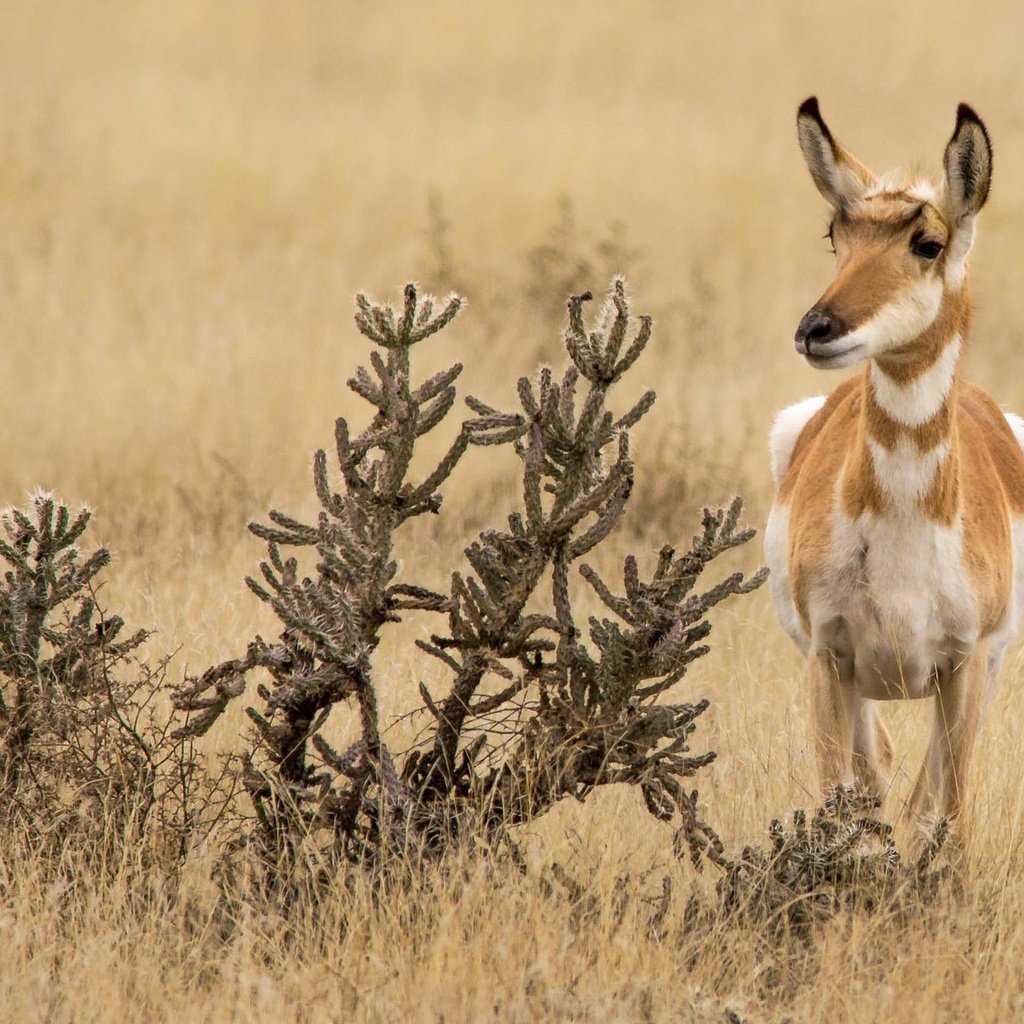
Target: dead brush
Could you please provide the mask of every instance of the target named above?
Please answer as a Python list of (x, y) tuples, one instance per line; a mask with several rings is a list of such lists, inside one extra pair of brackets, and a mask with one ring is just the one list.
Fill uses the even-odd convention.
[[(534, 819), (567, 795), (583, 800), (596, 786), (623, 783), (639, 786), (650, 812), (660, 819), (695, 816), (694, 797), (681, 784), (715, 756), (690, 753), (690, 736), (709, 702), (659, 703), (707, 648), (707, 612), (724, 598), (757, 588), (766, 575), (734, 573), (701, 592), (696, 585), (711, 561), (754, 534), (738, 525), (742, 502), (704, 513), (701, 530), (683, 554), (665, 546), (646, 577), (635, 555), (624, 559), (621, 585), (612, 586), (582, 561), (619, 524), (634, 485), (629, 432), (655, 402), (649, 391), (631, 408), (614, 412), (608, 398), (651, 339), (651, 319), (632, 317), (623, 281), (617, 280), (592, 325), (583, 322), (588, 294), (570, 299), (565, 342), (570, 364), (559, 379), (547, 368), (517, 384), (519, 408), (508, 412), (474, 397), (466, 399), (472, 413), (437, 467), (417, 483), (406, 479), (417, 439), (438, 425), (453, 406), (459, 364), (416, 386), (410, 376), (410, 349), (449, 324), (462, 306), (455, 296), (438, 307), (409, 284), (400, 310), (358, 297), (357, 328), (379, 348), (348, 385), (376, 410), (368, 426), (358, 435), (340, 418), (335, 431), (338, 485), (331, 482), (324, 450), (314, 458), (314, 486), (322, 509), (315, 523), (304, 523), (276, 510), (252, 531), (267, 543), (267, 557), (250, 588), (276, 612), (285, 630), (276, 644), (255, 638), (244, 657), (216, 666), (178, 689), (173, 700), (185, 718), (179, 736), (203, 734), (242, 691), (249, 671), (263, 667), (274, 681), (256, 688), (262, 704), (247, 709), (255, 730), (244, 781), (256, 812), (253, 839), (273, 863), (311, 847), (353, 863), (378, 866), (396, 857), (437, 855), (468, 836), (505, 843), (510, 827)], [(440, 488), (470, 446), (510, 446), (519, 458), (522, 502), (502, 527), (483, 531), (465, 550), (470, 569), (455, 571), (446, 595), (402, 578), (392, 550), (406, 520), (441, 508)], [(416, 749), (395, 755), (382, 739), (372, 659), (383, 629), (410, 608), (445, 615), (447, 626), (418, 645), (451, 673), (451, 687), (441, 696), (420, 688), (432, 724)], [(319, 732), (336, 708), (355, 704), (362, 737), (345, 751), (333, 751)], [(586, 641), (572, 609), (579, 586), (592, 588), (610, 615), (589, 620)], [(286, 548), (313, 556), (306, 576)]]

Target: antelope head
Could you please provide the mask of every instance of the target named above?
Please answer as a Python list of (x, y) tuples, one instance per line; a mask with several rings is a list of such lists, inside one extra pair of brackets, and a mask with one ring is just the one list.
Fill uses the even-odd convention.
[(799, 142), (813, 181), (832, 211), (828, 235), (836, 256), (836, 277), (801, 321), (795, 335), (795, 348), (813, 367), (838, 368), (869, 358), (883, 365), (918, 362), (946, 299), (956, 302), (964, 287), (966, 259), (972, 244), (975, 218), (988, 197), (993, 155), (987, 131), (975, 112), (963, 103), (958, 108), (955, 128), (944, 154), (944, 180), (938, 188), (922, 180), (902, 181), (890, 175), (877, 177), (837, 142), (819, 112), (817, 98), (811, 97), (800, 106), (797, 121)]

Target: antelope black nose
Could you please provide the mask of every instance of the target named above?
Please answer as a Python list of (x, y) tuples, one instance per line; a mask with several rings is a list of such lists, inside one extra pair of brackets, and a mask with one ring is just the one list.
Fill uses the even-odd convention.
[(841, 336), (846, 333), (846, 326), (840, 318), (830, 314), (819, 308), (813, 308), (805, 315), (798, 326), (795, 337), (795, 342), (799, 348), (825, 344)]

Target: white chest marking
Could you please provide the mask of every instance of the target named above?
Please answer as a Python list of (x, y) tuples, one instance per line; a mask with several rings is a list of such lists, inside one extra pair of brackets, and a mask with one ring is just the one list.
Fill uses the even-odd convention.
[(925, 453), (920, 453), (915, 443), (902, 436), (891, 451), (869, 437), (868, 442), (876, 477), (883, 489), (897, 506), (915, 505), (927, 492), (933, 483), (937, 471), (950, 453), (949, 441), (943, 442)]

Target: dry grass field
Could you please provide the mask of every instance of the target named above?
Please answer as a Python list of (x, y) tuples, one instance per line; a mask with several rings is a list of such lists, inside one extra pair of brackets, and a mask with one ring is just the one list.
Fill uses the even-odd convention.
[[(405, 280), (468, 295), (469, 308), (448, 331), (416, 352), (418, 375), (464, 361), (460, 391), (511, 406), (516, 378), (544, 362), (559, 366), (565, 294), (626, 274), (637, 309), (655, 315), (655, 336), (630, 386), (657, 388), (658, 404), (636, 432), (637, 488), (625, 525), (604, 547), (604, 567), (693, 535), (700, 507), (743, 493), (750, 522), (762, 524), (770, 498), (765, 436), (776, 408), (838, 382), (810, 371), (791, 351), (792, 330), (830, 277), (823, 207), (802, 164), (793, 128), (797, 103), (816, 92), (835, 131), (876, 170), (919, 159), (936, 171), (960, 99), (985, 117), (995, 144), (995, 180), (972, 262), (976, 315), (967, 371), (1008, 407), (1024, 411), (1024, 99), (1017, 5), (679, 2), (432, 3), (233, 0), (5, 2), (0, 17), (0, 504), (19, 504), (40, 486), (97, 511), (91, 540), (114, 550), (102, 598), (134, 624), (155, 629), (150, 655), (172, 652), (171, 679), (234, 655), (274, 622), (241, 583), (264, 553), (244, 526), (273, 508), (311, 512), (310, 452), (329, 442), (335, 416), (365, 414), (344, 383), (367, 353), (351, 321), (356, 290), (396, 299)], [(399, 894), (344, 890), (288, 919), (252, 912), (226, 938), (218, 931), (211, 854), (198, 853), (174, 886), (129, 856), (111, 872), (78, 863), (61, 886), (12, 838), (0, 841), (0, 1019), (16, 1022), (547, 1021), (1024, 1021), (1024, 717), (1019, 712), (1024, 655), (1013, 649), (978, 752), (974, 840), (962, 889), (913, 915), (841, 915), (802, 947), (727, 928), (691, 941), (682, 922), (687, 893), (712, 885), (672, 852), (672, 828), (653, 821), (632, 789), (557, 809), (521, 835), (527, 873), (472, 863)], [(714, 612), (713, 650), (679, 686), (713, 701), (693, 745), (719, 754), (696, 780), (707, 816), (732, 847), (761, 839), (771, 818), (817, 803), (801, 666), (760, 591)], [(412, 528), (399, 555), (425, 582), (443, 585), (469, 539), (516, 503), (514, 457), (471, 450), (447, 486), (444, 513)], [(415, 618), (392, 633), (374, 658), (386, 714), (396, 716), (419, 703), (416, 683), (436, 672), (410, 643), (427, 628)], [(898, 811), (921, 752), (925, 709), (894, 707), (889, 716), (906, 757), (889, 809)], [(558, 861), (595, 897), (585, 915), (546, 894), (541, 875)], [(651, 936), (646, 903), (670, 876), (675, 894), (665, 935)], [(229, 748), (245, 726), (238, 706), (210, 740)], [(623, 916), (614, 910), (621, 879), (634, 897)], [(415, 720), (389, 734), (398, 748), (413, 737)], [(757, 541), (732, 562), (755, 567)]]

